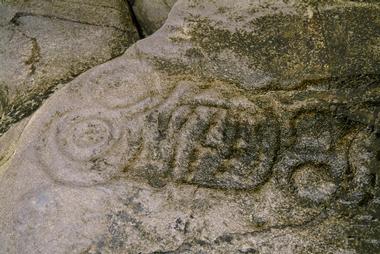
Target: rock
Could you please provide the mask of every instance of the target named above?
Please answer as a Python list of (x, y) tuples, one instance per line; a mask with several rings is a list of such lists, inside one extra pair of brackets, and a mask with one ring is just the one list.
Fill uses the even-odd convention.
[(186, 2), (181, 1), (171, 14), (170, 18), (161, 32), (153, 35), (157, 47), (150, 47), (150, 40), (143, 41), (140, 45), (140, 50), (160, 62), (162, 68), (169, 72), (184, 73), (193, 73), (209, 78), (216, 78), (235, 83), (246, 90), (293, 89), (306, 83), (334, 77), (338, 79), (335, 83), (347, 83), (343, 78), (374, 74), (371, 79), (375, 79), (380, 69), (378, 51), (379, 33), (377, 27), (378, 4), (348, 1), (315, 4), (314, 1), (296, 1), (292, 4), (281, 1), (274, 3), (262, 3), (254, 1), (234, 1), (216, 4), (210, 1)]
[(171, 9), (177, 0), (133, 0), (135, 1), (130, 1), (138, 22), (145, 36), (150, 35), (159, 29), (165, 22)]
[(21, 130), (9, 130), (21, 134), (0, 172), (0, 253), (376, 253), (380, 251), (380, 194), (378, 177), (380, 80), (378, 19), (380, 10), (379, 4), (367, 1), (331, 1), (319, 3), (304, 0), (284, 1), (234, 1), (180, 0), (174, 7), (162, 29), (128, 49), (125, 54), (80, 75), (50, 97)]
[(0, 155), (1, 153), (0, 162), (0, 174), (2, 173), (2, 169), (6, 169), (7, 165), (7, 163), (13, 155), (17, 146), (18, 141), (21, 134), (30, 119), (31, 118), (26, 118), (12, 126), (0, 139)]
[(27, 116), (37, 108), (45, 98), (49, 96), (59, 84), (65, 84), (76, 76), (88, 69), (122, 54), (126, 48), (138, 39), (136, 29), (132, 23), (131, 18), (125, 3), (121, 0), (106, 1), (102, 0), (92, 1), (33, 1), (3, 1), (0, 5), (0, 66), (0, 101), (1, 106), (0, 133), (5, 132), (11, 124)]

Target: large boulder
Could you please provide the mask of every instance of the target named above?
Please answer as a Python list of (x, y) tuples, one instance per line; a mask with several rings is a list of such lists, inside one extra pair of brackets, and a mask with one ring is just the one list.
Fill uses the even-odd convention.
[(0, 109), (1, 116), (0, 123), (0, 134), (7, 130), (11, 124), (25, 117), (35, 110), (45, 98), (49, 96), (59, 84), (65, 84), (76, 76), (88, 69), (113, 58), (123, 53), (125, 49), (138, 39), (136, 29), (133, 24), (127, 7), (123, 0), (114, 0), (110, 1), (104, 0), (90, 1), (86, 0), (74, 1), (45, 1), (35, 0), (27, 1), (22, 0), (18, 1), (1, 1), (0, 6)]
[(171, 9), (177, 0), (128, 0), (130, 2), (138, 23), (141, 29), (144, 36), (150, 35), (159, 29), (165, 22)]
[[(380, 192), (379, 187), (380, 80), (379, 23), (380, 5), (372, 1), (260, 1), (238, 0), (234, 1), (180, 0), (174, 7), (162, 29), (128, 49), (125, 54), (80, 75), (49, 98), (39, 110), (9, 131), (0, 141), (0, 153), (5, 154), (0, 164), (0, 253), (285, 253), (376, 253), (380, 251)], [(10, 148), (2, 149), (7, 140), (15, 140)]]

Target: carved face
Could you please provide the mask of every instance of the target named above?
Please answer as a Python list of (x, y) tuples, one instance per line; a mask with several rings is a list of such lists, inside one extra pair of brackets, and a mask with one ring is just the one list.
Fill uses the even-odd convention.
[[(358, 145), (359, 136), (366, 135), (355, 126), (349, 127), (343, 124), (329, 112), (319, 112), (313, 109), (307, 111), (289, 108), (285, 110), (282, 116), (272, 111), (258, 99), (256, 103), (240, 93), (229, 94), (226, 87), (203, 88), (193, 83), (185, 82), (178, 85), (165, 96), (155, 97), (143, 96), (132, 105), (128, 103), (123, 107), (118, 104), (108, 109), (102, 108), (91, 112), (83, 111), (66, 113), (50, 124), (41, 153), (43, 160), (50, 169), (50, 174), (58, 181), (87, 186), (97, 184), (103, 184), (114, 178), (123, 177), (137, 177), (145, 179), (153, 186), (161, 187), (170, 182), (186, 183), (209, 188), (244, 190), (251, 191), (268, 181), (271, 175), (278, 183), (278, 187), (297, 195), (300, 199), (318, 203), (326, 201), (354, 182), (361, 189), (359, 181), (370, 182), (371, 176), (361, 160), (371, 160), (372, 155), (362, 155), (363, 158), (350, 159), (350, 150), (355, 149), (364, 152)], [(115, 86), (118, 92), (121, 86)]]
[[(126, 196), (121, 203), (129, 204), (119, 212), (108, 215), (110, 226), (119, 225), (116, 231), (125, 236), (126, 230), (150, 239), (158, 234), (170, 244), (164, 228), (156, 228), (155, 220), (166, 222), (169, 210), (175, 214), (181, 209), (194, 211), (200, 215), (195, 220), (197, 224), (206, 219), (210, 223), (209, 230), (225, 227), (229, 230), (236, 223), (244, 227), (262, 230), (273, 228), (291, 228), (316, 223), (336, 223), (335, 219), (362, 206), (374, 206), (374, 193), (376, 186), (370, 166), (376, 158), (370, 147), (374, 142), (373, 134), (357, 122), (346, 123), (327, 107), (321, 108), (326, 103), (323, 99), (308, 101), (309, 96), (298, 92), (291, 101), (282, 102), (281, 96), (289, 99), (289, 95), (278, 92), (275, 100), (273, 95), (250, 95), (240, 91), (233, 91), (224, 83), (208, 86), (192, 82), (183, 82), (162, 94), (151, 96), (145, 93), (123, 105), (121, 99), (112, 104), (98, 105), (90, 110), (84, 109), (65, 111), (47, 124), (38, 153), (45, 170), (55, 181), (64, 186), (96, 188), (100, 186), (116, 190)], [(135, 188), (144, 193), (144, 205), (139, 204), (137, 210), (129, 193)], [(129, 224), (135, 220), (133, 216), (145, 218), (147, 213), (154, 217), (144, 222), (144, 229), (131, 228)], [(215, 219), (213, 212), (225, 210), (230, 213)], [(117, 91), (126, 89), (119, 86), (107, 86)], [(137, 188), (135, 183), (144, 183), (144, 191)], [(199, 193), (199, 197), (188, 195), (190, 190)], [(167, 208), (174, 202), (182, 208)], [(173, 193), (182, 192), (186, 193), (174, 198)], [(146, 211), (150, 204), (154, 204), (155, 209)]]

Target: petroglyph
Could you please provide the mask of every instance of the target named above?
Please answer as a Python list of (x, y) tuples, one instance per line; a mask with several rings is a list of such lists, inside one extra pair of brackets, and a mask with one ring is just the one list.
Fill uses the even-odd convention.
[(202, 89), (184, 85), (178, 87), (168, 99), (159, 107), (146, 115), (143, 134), (144, 144), (138, 171), (156, 179), (168, 179), (178, 182), (194, 184), (205, 187), (235, 189), (254, 189), (267, 180), (271, 172), (278, 146), (278, 126), (273, 115), (268, 112), (264, 113), (258, 106), (243, 97), (235, 96), (224, 98), (222, 94), (215, 89)]
[[(51, 123), (41, 150), (41, 155), (50, 175), (60, 182), (86, 186), (105, 183), (115, 177), (136, 177), (147, 180), (153, 187), (161, 187), (170, 181), (210, 188), (244, 190), (254, 190), (268, 180), (273, 174), (282, 187), (301, 198), (317, 203), (323, 203), (339, 193), (348, 180), (349, 168), (354, 168), (358, 175), (352, 178), (359, 185), (369, 181), (369, 166), (363, 167), (363, 160), (369, 156), (362, 153), (365, 158), (349, 162), (348, 155), (350, 146), (359, 124), (345, 125), (331, 113), (312, 109), (318, 106), (317, 102), (306, 103), (295, 111), (291, 106), (280, 122), (278, 112), (270, 106), (270, 100), (257, 99), (262, 95), (247, 98), (241, 92), (229, 93), (224, 83), (209, 87), (201, 83), (182, 81), (167, 94), (154, 95), (152, 91), (144, 92), (144, 96), (133, 98), (129, 101), (120, 99), (129, 89), (122, 82), (112, 88), (99, 90), (113, 105), (101, 105), (98, 111), (80, 111), (63, 114)], [(280, 129), (291, 136), (286, 138), (286, 144), (281, 143)], [(359, 145), (356, 137), (353, 149), (364, 151)], [(100, 94), (96, 94), (94, 98), (99, 98)]]
[(97, 184), (106, 182), (121, 171), (124, 163), (135, 153), (136, 148), (134, 144), (136, 135), (133, 126), (127, 122), (122, 122), (119, 115), (114, 112), (100, 110), (96, 113), (78, 109), (80, 110), (66, 113), (50, 123), (47, 130), (40, 149), (42, 160), (49, 175), (59, 182), (72, 184), (82, 186)]

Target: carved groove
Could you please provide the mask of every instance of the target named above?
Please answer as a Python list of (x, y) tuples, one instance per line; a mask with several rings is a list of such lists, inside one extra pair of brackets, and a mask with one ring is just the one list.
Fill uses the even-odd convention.
[[(42, 161), (46, 166), (47, 173), (59, 182), (82, 186), (86, 186), (108, 182), (113, 177), (119, 174), (122, 169), (122, 165), (134, 154), (137, 148), (134, 144), (134, 139), (133, 130), (126, 125), (121, 124), (117, 116), (109, 112), (100, 112), (97, 114), (82, 111), (63, 114), (63, 116), (51, 123), (47, 131), (47, 135), (40, 149)], [(123, 146), (123, 141), (130, 145)]]
[[(179, 90), (160, 107), (149, 114), (146, 118), (144, 141), (145, 150), (142, 156), (147, 163), (140, 165), (140, 168), (154, 168), (158, 171), (156, 177), (169, 178), (174, 181), (212, 188), (226, 188), (244, 190), (254, 189), (265, 182), (270, 175), (276, 153), (278, 134), (278, 125), (269, 112), (265, 114), (257, 110), (257, 106), (239, 98), (227, 99), (213, 91), (206, 91), (207, 97), (202, 97), (202, 91), (197, 91), (196, 95), (190, 96), (192, 90), (188, 88), (182, 95), (176, 95)], [(237, 107), (248, 103), (249, 107)]]
[[(352, 134), (353, 130), (363, 128), (356, 124), (348, 126), (325, 108), (318, 108), (318, 101), (308, 104), (298, 103), (281, 117), (272, 112), (271, 107), (261, 102), (257, 103), (238, 93), (230, 94), (225, 92), (225, 87), (202, 88), (189, 82), (181, 82), (167, 95), (152, 96), (147, 91), (134, 98), (124, 98), (129, 91), (121, 84), (105, 86), (97, 92), (96, 96), (103, 107), (96, 113), (81, 112), (65, 114), (49, 125), (48, 134), (41, 149), (42, 159), (50, 176), (59, 182), (82, 186), (106, 183), (114, 177), (129, 176), (142, 178), (155, 187), (161, 187), (170, 181), (217, 189), (254, 190), (268, 181), (272, 175), (282, 189), (299, 198), (316, 203), (322, 203), (333, 198), (340, 198), (343, 189), (354, 189), (351, 196), (369, 192), (366, 187), (373, 180), (369, 168), (373, 157), (363, 145), (363, 139), (372, 142), (367, 136), (353, 138)], [(355, 159), (352, 153), (357, 153), (359, 157)]]

